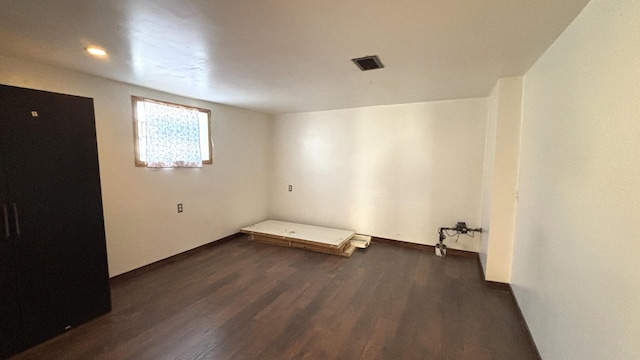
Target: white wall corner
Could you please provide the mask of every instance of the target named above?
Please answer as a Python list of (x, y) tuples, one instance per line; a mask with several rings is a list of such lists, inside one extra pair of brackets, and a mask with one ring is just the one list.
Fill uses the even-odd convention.
[(488, 99), (488, 105), (486, 126), (485, 135), (485, 154), (483, 170), (482, 193), (482, 205), (481, 226), (483, 230), (480, 237), (479, 254), (480, 259), (484, 276), (486, 277), (487, 268), (488, 246), (490, 230), (491, 209), (495, 159), (495, 150), (496, 128), (498, 109), (498, 99), (499, 83), (497, 82), (492, 91)]
[[(523, 77), (511, 77), (499, 80), (491, 95), (489, 102), (493, 108), (489, 110), (489, 116), (487, 130), (488, 148), (490, 144), (494, 149), (488, 149), (485, 161), (485, 186), (483, 193), (487, 197), (483, 201), (483, 229), (487, 229), (483, 235), (481, 249), (486, 251), (486, 256), (483, 252), (480, 258), (486, 257), (484, 267), (486, 280), (508, 283), (511, 281), (511, 277), (515, 224), (518, 165), (520, 142), (520, 129), (522, 109), (522, 95)], [(493, 158), (489, 157), (493, 152)], [(493, 140), (493, 144), (488, 143)]]

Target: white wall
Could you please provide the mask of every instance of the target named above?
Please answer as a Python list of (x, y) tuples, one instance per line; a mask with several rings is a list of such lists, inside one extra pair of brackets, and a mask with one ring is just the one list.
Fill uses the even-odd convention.
[[(268, 217), (268, 186), (271, 144), (271, 117), (250, 111), (171, 95), (125, 84), (0, 56), (0, 83), (94, 98), (109, 267), (111, 277), (235, 233), (241, 227)], [(134, 160), (131, 94), (210, 109), (212, 113), (212, 132), (214, 144), (214, 163), (201, 169), (172, 169), (156, 170), (134, 167)], [(184, 213), (178, 214), (175, 205), (180, 202), (184, 204)]]
[(518, 77), (500, 79), (489, 98), (489, 112), (487, 124), (487, 150), (485, 154), (485, 165), (483, 181), (483, 206), (482, 225), (483, 231), (481, 239), (480, 256), (486, 280), (506, 283), (510, 282), (511, 276), (513, 243), (514, 239), (517, 181), (521, 116), (523, 77)]
[[(422, 244), (434, 244), (438, 241), (437, 229), (441, 226), (453, 226), (459, 219), (474, 227), (480, 225), (482, 179), (487, 109), (487, 100), (483, 98), (362, 108), (282, 115), (276, 117), (274, 132), (274, 169), (270, 204), (273, 218), (290, 221), (349, 229), (369, 235)], [(458, 243), (447, 241), (451, 247), (478, 252), (479, 237), (472, 239), (462, 236)], [(286, 190), (289, 184), (293, 185), (293, 193)]]
[(488, 99), (488, 105), (486, 131), (485, 155), (483, 171), (482, 198), (482, 205), (481, 226), (483, 230), (480, 241), (479, 250), (479, 257), (484, 273), (486, 274), (487, 261), (489, 245), (489, 237), (491, 213), (495, 167), (496, 135), (499, 100), (499, 87), (497, 83)]
[(640, 232), (637, 228), (640, 219), (640, 0), (592, 0), (581, 13), (525, 76), (518, 210), (513, 264), (512, 285), (543, 359), (640, 359)]

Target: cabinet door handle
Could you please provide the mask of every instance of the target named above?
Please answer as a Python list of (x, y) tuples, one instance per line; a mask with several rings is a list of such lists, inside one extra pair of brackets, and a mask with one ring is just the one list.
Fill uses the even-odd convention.
[(6, 204), (3, 204), (3, 213), (5, 230), (5, 234), (7, 238), (10, 237), (9, 220), (8, 212)]
[(19, 215), (16, 203), (13, 203), (12, 205), (13, 207), (15, 219), (16, 235), (21, 235), (19, 217)]

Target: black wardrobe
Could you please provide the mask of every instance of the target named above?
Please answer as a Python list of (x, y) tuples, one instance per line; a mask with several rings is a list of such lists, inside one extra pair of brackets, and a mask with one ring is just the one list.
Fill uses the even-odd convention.
[(94, 115), (93, 99), (0, 85), (0, 358), (6, 358), (109, 311), (111, 307)]

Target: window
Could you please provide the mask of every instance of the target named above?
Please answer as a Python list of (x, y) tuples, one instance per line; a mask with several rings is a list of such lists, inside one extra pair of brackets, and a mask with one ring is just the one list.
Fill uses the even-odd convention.
[(212, 146), (210, 128), (210, 110), (185, 106), (132, 96), (134, 120), (135, 154), (135, 166), (157, 168), (190, 167), (200, 167), (204, 164), (212, 164)]

